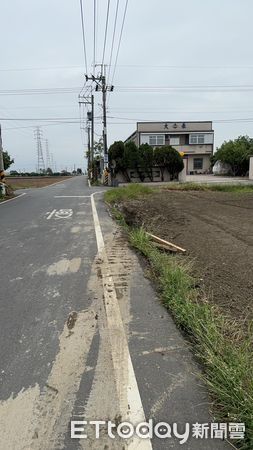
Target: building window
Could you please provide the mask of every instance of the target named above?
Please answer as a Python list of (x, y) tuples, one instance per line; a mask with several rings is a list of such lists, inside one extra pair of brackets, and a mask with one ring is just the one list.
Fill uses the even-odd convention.
[(165, 143), (165, 135), (149, 135), (149, 145), (153, 146), (157, 146), (164, 145)]
[(180, 145), (180, 138), (178, 137), (170, 137), (170, 144), (171, 146), (176, 145)]
[(189, 144), (197, 144), (201, 145), (206, 144), (213, 144), (214, 137), (212, 133), (207, 133), (203, 134), (190, 134), (189, 137)]
[(152, 146), (156, 146), (165, 145), (165, 135), (163, 134), (155, 135), (141, 134), (140, 137), (140, 143), (142, 144), (146, 144), (146, 143)]
[(197, 144), (201, 145), (205, 143), (205, 135), (203, 134), (191, 134), (189, 137), (189, 144)]
[(194, 158), (193, 161), (193, 169), (196, 170), (202, 170), (203, 168), (203, 158)]

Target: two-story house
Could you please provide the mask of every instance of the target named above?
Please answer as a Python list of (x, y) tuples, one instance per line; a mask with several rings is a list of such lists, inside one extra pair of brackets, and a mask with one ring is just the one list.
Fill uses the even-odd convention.
[(183, 152), (186, 160), (186, 170), (187, 174), (207, 173), (210, 169), (210, 158), (213, 154), (214, 140), (214, 134), (211, 121), (207, 121), (199, 122), (194, 121), (190, 122), (137, 122), (137, 129), (132, 135), (127, 138), (125, 142), (134, 141), (137, 146), (146, 143), (154, 147), (166, 145), (170, 145), (180, 152)]

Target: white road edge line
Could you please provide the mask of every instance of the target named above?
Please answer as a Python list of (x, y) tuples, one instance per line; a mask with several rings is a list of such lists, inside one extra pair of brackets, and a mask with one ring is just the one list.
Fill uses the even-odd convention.
[(5, 200), (2, 202), (0, 202), (0, 206), (4, 204), (13, 200), (17, 200), (16, 199), (25, 195), (27, 194), (25, 193), (21, 193), (23, 194), (20, 194), (13, 198), (6, 200)]
[[(132, 424), (137, 424), (146, 421), (139, 390), (133, 367), (129, 350), (128, 343), (123, 324), (115, 289), (108, 262), (105, 247), (103, 236), (98, 216), (94, 198), (95, 192), (91, 196), (91, 203), (95, 230), (98, 252), (106, 263), (107, 269), (105, 274), (102, 270), (102, 276), (105, 302), (105, 309), (107, 317), (107, 322), (112, 341), (113, 343), (113, 333), (116, 328), (119, 331), (121, 336), (120, 343), (124, 348), (124, 353), (126, 356), (128, 366), (125, 371), (128, 375), (127, 392), (127, 403), (129, 406), (128, 416), (129, 420)], [(138, 448), (140, 450), (152, 450), (152, 445), (150, 439), (145, 439), (141, 440), (135, 437), (133, 441), (128, 444), (128, 449), (134, 450)], [(114, 369), (118, 370), (116, 366), (124, 362), (118, 360), (118, 353), (113, 344), (112, 347), (112, 356)]]
[(75, 195), (62, 195), (57, 196), (54, 196), (54, 198), (90, 198), (90, 195), (86, 196), (83, 196), (79, 195), (81, 196)]
[(52, 186), (56, 185), (60, 183), (65, 183), (63, 182), (69, 181), (75, 177), (73, 176), (70, 177), (70, 178), (59, 181), (56, 182), (48, 185), (37, 188), (35, 189), (41, 189), (48, 188)]
[(54, 214), (55, 214), (57, 210), (55, 208), (49, 215), (47, 218), (47, 220), (51, 219)]

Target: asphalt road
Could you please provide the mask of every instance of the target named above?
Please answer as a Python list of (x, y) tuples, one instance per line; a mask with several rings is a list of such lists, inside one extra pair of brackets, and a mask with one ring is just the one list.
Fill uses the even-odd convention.
[(223, 449), (231, 447), (219, 439), (200, 439), (190, 438), (181, 446), (179, 438), (165, 428), (167, 438), (139, 439), (135, 438), (127, 440), (116, 436), (114, 440), (108, 436), (106, 424), (101, 425), (100, 438), (96, 440), (93, 425), (84, 425), (85, 438), (71, 438), (71, 421), (110, 420), (117, 425), (125, 420), (134, 424), (151, 419), (155, 422), (179, 423), (181, 434), (186, 424), (210, 422), (208, 398), (205, 388), (200, 380), (200, 370), (193, 358), (186, 341), (160, 303), (152, 286), (145, 276), (140, 261), (129, 248), (125, 237), (109, 216), (103, 200), (103, 187), (89, 188), (86, 177), (77, 177), (46, 188), (26, 190), (22, 197), (0, 205), (1, 280), (0, 323), (0, 450), (37, 449), (41, 450), (76, 449), (150, 449)]

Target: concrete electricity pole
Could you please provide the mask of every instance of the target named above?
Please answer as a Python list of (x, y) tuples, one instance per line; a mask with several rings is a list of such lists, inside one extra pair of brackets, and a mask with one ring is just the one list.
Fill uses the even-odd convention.
[(91, 146), (92, 162), (93, 164), (94, 158), (94, 96), (92, 93), (91, 98)]
[(1, 124), (0, 127), (0, 182), (4, 182), (4, 167), (3, 152), (2, 141)]
[(91, 80), (96, 83), (96, 86), (95, 91), (100, 91), (102, 92), (103, 114), (103, 138), (104, 158), (104, 166), (107, 166), (108, 162), (108, 157), (107, 136), (107, 120), (106, 101), (106, 97), (107, 91), (113, 91), (114, 87), (115, 86), (108, 86), (106, 83), (106, 77), (104, 73), (104, 65), (101, 65), (101, 75), (97, 77), (96, 78), (93, 74), (90, 78), (88, 75), (85, 75), (86, 79), (86, 81)]
[(107, 137), (107, 126), (106, 107), (106, 95), (107, 91), (106, 80), (105, 76), (102, 76), (102, 94), (103, 114), (103, 133), (104, 153), (104, 165), (107, 166), (108, 164), (108, 156)]

